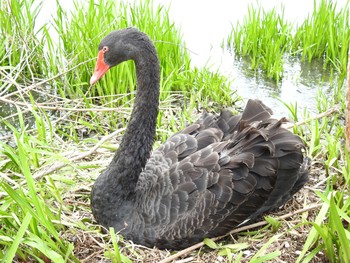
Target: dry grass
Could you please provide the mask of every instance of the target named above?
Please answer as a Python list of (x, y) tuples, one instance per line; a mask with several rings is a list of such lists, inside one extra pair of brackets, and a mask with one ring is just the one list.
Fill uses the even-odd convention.
[[(251, 235), (249, 231), (232, 235), (221, 240), (220, 243), (226, 244), (233, 243), (248, 243), (250, 247), (243, 251), (243, 256), (240, 262), (248, 262), (272, 236), (282, 234), (266, 251), (266, 254), (277, 250), (281, 251), (281, 256), (270, 262), (295, 262), (299, 254), (310, 231), (311, 225), (298, 225), (302, 222), (306, 221), (313, 221), (319, 210), (315, 209), (303, 213), (294, 215), (287, 219), (282, 221), (282, 225), (277, 232), (272, 232), (270, 227), (264, 230), (260, 227), (250, 231), (259, 231)], [(91, 182), (96, 175), (95, 171), (91, 177), (77, 183), (81, 187), (77, 187), (65, 194), (64, 200), (65, 206), (74, 206), (76, 210), (66, 216), (66, 221), (83, 221), (91, 231), (84, 231), (74, 228), (68, 228), (61, 236), (74, 244), (74, 254), (83, 262), (110, 262), (104, 256), (107, 247), (111, 245), (109, 235), (102, 233), (100, 227), (96, 225), (89, 210), (89, 190), (91, 187)], [(315, 194), (313, 188), (325, 174), (323, 169), (314, 164), (309, 183), (288, 202), (282, 208), (271, 215), (276, 218), (314, 204), (318, 204), (320, 200)], [(166, 259), (175, 252), (154, 248), (152, 249), (136, 245), (126, 240), (120, 242), (121, 252), (126, 255), (134, 262), (158, 262)], [(217, 251), (206, 247), (205, 246), (171, 262), (228, 262), (227, 258), (217, 255)], [(325, 257), (322, 253), (318, 253), (311, 262), (327, 262)], [(107, 156), (98, 154), (94, 156), (94, 162), (101, 162), (101, 159)], [(325, 188), (322, 184), (318, 189)]]
[[(132, 107), (132, 94), (115, 95), (101, 92), (91, 93), (86, 83), (94, 62), (86, 59), (87, 54), (95, 55), (97, 43), (93, 45), (86, 39), (81, 39), (81, 43), (87, 46), (79, 60), (68, 58), (69, 63), (58, 68), (54, 61), (48, 75), (46, 65), (35, 74), (38, 63), (42, 57), (41, 45), (30, 37), (21, 37), (29, 24), (26, 19), (8, 20), (9, 15), (2, 21), (17, 22), (8, 24), (8, 33), (1, 36), (12, 36), (17, 28), (19, 38), (7, 42), (14, 44), (9, 50), (13, 65), (0, 67), (0, 104), (12, 109), (8, 115), (4, 114), (0, 121), (8, 124), (6, 134), (1, 129), (0, 153), (0, 258), (11, 252), (15, 262), (36, 262), (35, 257), (49, 263), (48, 255), (54, 257), (53, 252), (72, 261), (76, 258), (82, 262), (110, 262), (108, 251), (114, 251), (111, 236), (100, 228), (93, 219), (89, 204), (91, 187), (95, 179), (108, 164), (116, 149)], [(245, 243), (249, 246), (233, 254), (233, 262), (250, 262), (262, 248), (264, 254), (280, 252), (279, 256), (268, 262), (295, 262), (303, 249), (311, 229), (310, 223), (319, 215), (319, 209), (307, 209), (318, 204), (326, 204), (315, 193), (315, 189), (324, 191), (328, 182), (329, 191), (337, 197), (337, 209), (341, 209), (348, 213), (349, 203), (348, 194), (349, 174), (346, 162), (347, 155), (341, 152), (342, 129), (342, 117), (336, 114), (307, 126), (305, 140), (309, 142), (310, 155), (316, 155), (309, 183), (279, 210), (270, 215), (280, 219), (281, 225), (276, 231), (273, 226), (261, 226), (236, 233), (215, 242), (219, 245)], [(179, 93), (162, 93), (161, 111), (159, 118), (164, 130), (158, 130), (158, 143), (170, 135), (170, 131), (179, 130), (201, 110), (198, 101), (204, 104), (203, 108), (217, 109), (218, 103), (233, 104), (232, 94), (222, 95), (224, 80), (207, 70), (180, 73), (177, 80), (170, 78), (177, 69), (169, 66), (170, 72), (163, 80), (167, 90), (180, 84)], [(141, 247), (117, 236), (120, 252), (135, 262), (168, 262), (175, 252)], [(178, 262), (229, 262), (227, 257), (219, 255), (220, 251), (203, 246), (195, 250), (191, 250), (173, 261)], [(319, 95), (317, 102), (319, 111), (324, 111), (344, 101), (342, 90), (332, 87), (335, 91), (333, 96)], [(321, 252), (313, 256), (311, 262), (327, 262), (326, 249), (321, 246)], [(340, 243), (335, 249), (336, 259), (341, 258), (341, 248), (348, 249), (347, 242)], [(328, 228), (332, 235), (331, 242), (338, 243), (338, 228)], [(348, 234), (348, 217), (342, 214), (340, 226), (344, 224), (344, 233)], [(95, 35), (99, 35), (100, 23), (96, 23), (95, 12), (89, 12), (95, 16), (90, 21), (97, 26)], [(101, 19), (106, 18), (106, 8), (101, 4)], [(42, 212), (42, 218), (35, 217), (35, 211), (46, 211), (48, 215)], [(323, 218), (321, 225), (330, 221), (329, 213)], [(184, 64), (184, 57), (179, 55), (179, 69)], [(67, 89), (75, 91), (74, 96), (67, 97)], [(83, 13), (79, 13), (79, 24), (86, 17)], [(144, 12), (140, 12), (140, 21), (144, 23)], [(327, 243), (318, 236), (316, 243)], [(76, 42), (77, 37), (73, 35), (74, 41), (67, 40), (67, 44)], [(264, 247), (271, 239), (275, 239), (265, 250)], [(45, 251), (39, 250), (38, 245), (46, 246)], [(110, 17), (115, 20), (115, 12), (110, 12)], [(100, 87), (116, 87), (110, 83)], [(169, 53), (165, 50), (162, 57), (166, 58)], [(12, 194), (24, 194), (19, 197), (8, 193), (12, 190)], [(73, 85), (67, 81), (72, 76)], [(304, 208), (302, 213), (292, 213)], [(37, 80), (40, 76), (45, 77), (43, 81)], [(22, 1), (7, 1), (14, 4)], [(170, 42), (166, 39), (158, 44)], [(22, 38), (27, 40), (22, 46)], [(131, 79), (130, 75), (121, 79)], [(22, 236), (17, 234), (22, 228)], [(81, 72), (86, 76), (80, 79)], [(95, 11), (96, 5), (90, 4)], [(72, 64), (76, 65), (65, 71)], [(67, 32), (71, 33), (72, 25)], [(164, 39), (158, 36), (153, 39)], [(76, 28), (80, 32), (80, 24)], [(17, 12), (21, 17), (23, 12)], [(332, 169), (338, 169), (334, 174)]]
[[(101, 139), (100, 143), (98, 143), (88, 151), (79, 145), (69, 144), (65, 152), (74, 152), (76, 156), (72, 160), (70, 171), (70, 178), (76, 182), (68, 188), (64, 185), (65, 190), (62, 194), (63, 203), (62, 218), (63, 224), (67, 226), (61, 234), (62, 238), (74, 244), (74, 253), (81, 262), (110, 262), (105, 256), (106, 249), (112, 247), (109, 235), (95, 223), (90, 210), (89, 200), (90, 190), (94, 180), (98, 175), (108, 164), (113, 155), (113, 151), (95, 147), (110, 139), (112, 144), (117, 144), (121, 136), (115, 137), (115, 133)], [(249, 247), (244, 249), (239, 262), (248, 262), (266, 243), (273, 236), (282, 235), (264, 251), (267, 253), (279, 250), (282, 255), (270, 262), (295, 262), (311, 229), (310, 225), (300, 223), (307, 221), (313, 221), (318, 212), (317, 208), (290, 216), (286, 219), (281, 220), (282, 224), (275, 233), (270, 227), (260, 227), (228, 236), (217, 242), (219, 244), (242, 243), (248, 243)], [(160, 250), (156, 248), (152, 249), (136, 245), (118, 236), (121, 253), (128, 257), (134, 262), (158, 262), (162, 260), (166, 262), (229, 262), (226, 257), (218, 255), (217, 251), (204, 246), (173, 261), (166, 261), (175, 251)], [(270, 215), (275, 218), (306, 208), (319, 203), (320, 199), (314, 192), (315, 185), (320, 190), (325, 189), (325, 183), (321, 184), (318, 183), (327, 177), (321, 160), (314, 160), (309, 181), (306, 186), (281, 208)], [(43, 168), (37, 172), (39, 181), (46, 174), (67, 176), (67, 167), (63, 168), (56, 163), (52, 169)], [(319, 252), (311, 262), (326, 262), (325, 256)], [(90, 167), (98, 165), (98, 169), (77, 169), (77, 167)], [(75, 225), (76, 222), (83, 222), (84, 227)], [(233, 255), (233, 259), (239, 254)]]
[[(89, 203), (91, 187), (95, 179), (109, 163), (114, 153), (113, 149), (117, 148), (124, 128), (121, 128), (101, 138), (92, 137), (74, 141), (64, 141), (57, 135), (51, 147), (60, 146), (58, 154), (65, 162), (42, 162), (38, 169), (33, 169), (33, 177), (38, 183), (53, 177), (62, 196), (62, 204), (49, 204), (55, 207), (61, 207), (61, 224), (65, 226), (60, 232), (61, 238), (68, 241), (74, 245), (74, 255), (82, 262), (109, 262), (106, 252), (113, 247), (110, 235), (96, 224), (92, 216)], [(239, 252), (233, 254), (233, 261), (239, 257), (239, 262), (249, 262), (254, 256), (272, 237), (277, 238), (263, 253), (267, 254), (276, 251), (280, 251), (281, 255), (269, 262), (295, 262), (302, 250), (311, 228), (311, 224), (302, 224), (308, 221), (313, 222), (318, 213), (318, 208), (308, 210), (307, 208), (321, 202), (314, 190), (325, 190), (327, 176), (323, 165), (325, 156), (319, 155), (318, 159), (314, 159), (310, 179), (307, 185), (279, 210), (270, 215), (276, 219), (287, 215), (287, 219), (280, 219), (281, 225), (275, 233), (272, 227), (261, 226), (233, 234), (216, 242), (220, 245), (243, 243), (247, 243), (248, 247)], [(120, 252), (134, 262), (229, 262), (227, 257), (219, 255), (218, 251), (202, 245), (197, 249), (189, 252), (174, 260), (170, 261), (170, 257), (176, 252), (149, 248), (136, 245), (118, 236), (119, 240)], [(161, 111), (165, 112), (162, 118), (162, 127), (169, 128), (174, 118), (182, 118), (171, 113), (178, 110), (179, 94), (175, 94), (173, 98), (161, 103)], [(79, 101), (66, 100), (50, 105), (50, 107), (55, 107), (65, 117), (83, 113), (84, 106)], [(13, 99), (17, 96), (12, 95), (5, 97), (8, 102), (21, 108), (23, 112), (28, 111), (33, 104)], [(326, 262), (326, 258), (321, 250), (310, 262)], [(96, 112), (102, 116), (112, 108), (107, 107), (96, 107)], [(130, 105), (118, 113), (128, 119), (131, 109)], [(337, 111), (336, 106), (315, 118), (325, 117)], [(49, 104), (36, 103), (36, 108), (44, 111)], [(13, 185), (13, 190), (26, 184), (25, 180), (19, 181), (18, 185)], [(56, 178), (63, 178), (75, 182), (71, 184), (67, 184)], [(196, 119), (195, 115), (199, 115), (199, 110), (193, 109), (191, 118)], [(304, 212), (292, 215), (295, 211), (306, 208)], [(66, 110), (65, 105), (76, 105), (71, 109)], [(80, 115), (88, 121), (89, 114)], [(39, 86), (30, 86), (32, 91), (36, 90)], [(75, 129), (79, 129), (79, 123), (75, 123)], [(183, 123), (175, 119), (176, 124)], [(305, 121), (301, 121), (298, 125), (303, 125)], [(165, 131), (158, 131), (160, 135)], [(88, 111), (94, 111), (93, 107)], [(59, 121), (65, 120), (62, 117)], [(16, 262), (21, 262), (18, 258)]]

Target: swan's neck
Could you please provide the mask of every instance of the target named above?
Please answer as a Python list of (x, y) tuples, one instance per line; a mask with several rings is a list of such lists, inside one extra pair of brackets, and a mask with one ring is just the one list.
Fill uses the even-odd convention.
[(126, 131), (118, 151), (112, 161), (111, 165), (117, 169), (113, 175), (123, 193), (133, 193), (139, 176), (149, 157), (152, 149), (156, 130), (156, 123), (158, 111), (159, 99), (159, 62), (154, 48), (154, 52), (149, 52), (149, 50), (134, 60), (135, 61), (137, 80), (137, 88), (134, 106)]
[(145, 166), (151, 152), (155, 136), (157, 115), (158, 114), (160, 71), (159, 62), (155, 48), (150, 40), (146, 37), (138, 37), (135, 41), (129, 44), (139, 49), (131, 53), (134, 57), (129, 58), (134, 60), (136, 68), (137, 82), (137, 91), (133, 110), (126, 131), (119, 148), (110, 164), (104, 172), (96, 179), (91, 195), (91, 205), (94, 216), (99, 223), (105, 226), (112, 226), (118, 231), (125, 228), (125, 223), (129, 225), (129, 231), (131, 227), (136, 195), (135, 188), (142, 170)]

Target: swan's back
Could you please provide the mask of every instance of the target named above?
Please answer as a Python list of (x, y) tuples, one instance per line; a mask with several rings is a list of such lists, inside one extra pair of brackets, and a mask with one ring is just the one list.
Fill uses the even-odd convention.
[(159, 62), (156, 50), (150, 38), (145, 34), (132, 27), (111, 32), (101, 40), (95, 69), (90, 81), (92, 85), (105, 74), (108, 69), (128, 60), (134, 60), (137, 78), (137, 92), (131, 117), (119, 148), (108, 167), (95, 181), (91, 195), (91, 208), (97, 222), (106, 227), (113, 227), (135, 243), (162, 248), (180, 249), (200, 241), (204, 238), (223, 234), (247, 220), (253, 220), (262, 214), (280, 206), (308, 180), (309, 159), (304, 157), (302, 152), (303, 144), (300, 138), (281, 127), (283, 120), (270, 119), (271, 110), (259, 101), (249, 101), (242, 115), (234, 116), (226, 110), (219, 116), (204, 114), (201, 119), (173, 136), (150, 155), (156, 130), (159, 99), (160, 73)]
[(270, 118), (271, 110), (259, 101), (250, 99), (242, 115), (234, 115), (226, 110), (219, 116), (204, 114), (201, 119), (170, 138), (152, 154), (139, 178), (136, 189), (134, 212), (122, 233), (129, 239), (147, 246), (156, 246), (160, 248), (180, 249), (201, 241), (206, 237), (218, 236), (226, 233), (245, 220), (253, 220), (264, 213), (277, 208), (283, 204), (307, 182), (310, 159), (303, 155), (303, 143), (300, 138), (281, 126), (285, 119), (277, 120)]

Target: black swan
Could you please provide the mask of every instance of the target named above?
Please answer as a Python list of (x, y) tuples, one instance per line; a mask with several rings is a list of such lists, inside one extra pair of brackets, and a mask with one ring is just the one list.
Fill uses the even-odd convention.
[(112, 227), (126, 238), (138, 244), (165, 249), (181, 249), (201, 241), (206, 237), (212, 237), (224, 234), (243, 222), (255, 219), (265, 213), (281, 206), (307, 182), (311, 160), (303, 155), (304, 144), (301, 139), (281, 126), (287, 119), (278, 120), (270, 118), (272, 111), (259, 100), (249, 100), (242, 114), (234, 116), (230, 111), (224, 111), (218, 116), (206, 113), (197, 121), (171, 137), (157, 149), (151, 153), (155, 135), (158, 110), (160, 71), (159, 61), (155, 47), (147, 35), (134, 28), (128, 28), (109, 33), (100, 43), (97, 62), (90, 84), (95, 84), (110, 68), (128, 60), (134, 60), (137, 76), (137, 92), (131, 117), (119, 148), (107, 169), (99, 176), (94, 184), (91, 195), (91, 205), (93, 214), (98, 223), (106, 227)]

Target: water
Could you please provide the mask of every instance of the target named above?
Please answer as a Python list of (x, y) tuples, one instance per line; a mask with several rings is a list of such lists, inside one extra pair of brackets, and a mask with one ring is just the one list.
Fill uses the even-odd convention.
[[(284, 18), (295, 24), (301, 24), (304, 20), (313, 10), (313, 0), (305, 0), (288, 1), (278, 0), (263, 0), (257, 1), (253, 0), (243, 1), (221, 0), (211, 1), (189, 0), (154, 0), (154, 6), (160, 5), (169, 6), (169, 16), (181, 30), (187, 48), (190, 52), (193, 66), (201, 67), (205, 66), (218, 71), (232, 80), (232, 90), (237, 90), (238, 95), (246, 100), (250, 98), (257, 98), (265, 102), (265, 104), (272, 108), (277, 117), (288, 116), (289, 112), (280, 100), (287, 103), (298, 104), (300, 113), (305, 108), (312, 113), (316, 113), (315, 98), (319, 90), (328, 92), (330, 84), (328, 80), (329, 72), (323, 69), (322, 62), (304, 63), (297, 59), (285, 59), (283, 78), (278, 85), (273, 81), (264, 78), (263, 74), (254, 74), (249, 69), (249, 63), (240, 58), (236, 58), (229, 50), (222, 49), (221, 44), (228, 35), (233, 25), (242, 20), (248, 11), (248, 6), (252, 4), (256, 6), (260, 4), (265, 10), (276, 8), (279, 12), (283, 3), (284, 9)], [(47, 0), (43, 2), (43, 6), (36, 25), (38, 29), (55, 14), (55, 0)], [(4, 104), (0, 104), (1, 115), (8, 116), (15, 112), (17, 108)], [(70, 1), (59, 1), (67, 9), (73, 9), (75, 5)], [(336, 1), (339, 8), (345, 5), (346, 0)], [(0, 135), (7, 133), (0, 130)], [(136, 0), (127, 0), (131, 2)]]
[(232, 87), (233, 89), (238, 91), (239, 95), (246, 99), (250, 98), (263, 100), (267, 106), (272, 108), (276, 117), (288, 117), (289, 112), (282, 102), (298, 106), (299, 118), (305, 108), (310, 113), (317, 114), (316, 103), (316, 98), (319, 91), (329, 92), (329, 86), (328, 77), (330, 72), (323, 68), (323, 62), (315, 60), (311, 64), (302, 62), (297, 58), (289, 58), (285, 58), (283, 77), (279, 84), (269, 79), (264, 78), (263, 74), (253, 74), (246, 62), (239, 61), (235, 63), (232, 68), (232, 74), (236, 75)]
[[(272, 108), (277, 117), (288, 116), (289, 112), (280, 100), (293, 105), (297, 103), (300, 113), (305, 108), (311, 113), (316, 113), (316, 97), (319, 90), (328, 92), (330, 84), (328, 81), (330, 72), (323, 68), (323, 61), (315, 61), (311, 63), (305, 63), (297, 59), (285, 58), (283, 78), (278, 85), (273, 81), (264, 78), (263, 74), (254, 74), (249, 68), (249, 63), (236, 57), (227, 50), (222, 49), (222, 43), (227, 37), (233, 25), (244, 19), (248, 12), (248, 6), (252, 4), (256, 6), (261, 5), (266, 11), (276, 7), (276, 12), (281, 12), (282, 3), (284, 7), (284, 18), (295, 25), (300, 25), (313, 10), (313, 1), (309, 0), (284, 1), (280, 0), (263, 0), (257, 1), (253, 0), (243, 1), (221, 0), (211, 1), (189, 0), (179, 0), (175, 1), (165, 0), (159, 0), (155, 3), (170, 4), (169, 15), (181, 29), (187, 47), (191, 52), (192, 63), (196, 66), (206, 65), (232, 79), (232, 90), (237, 90), (238, 95), (246, 100), (250, 98), (257, 98), (265, 102), (265, 104)], [(337, 1), (338, 8), (342, 8), (347, 1)]]

